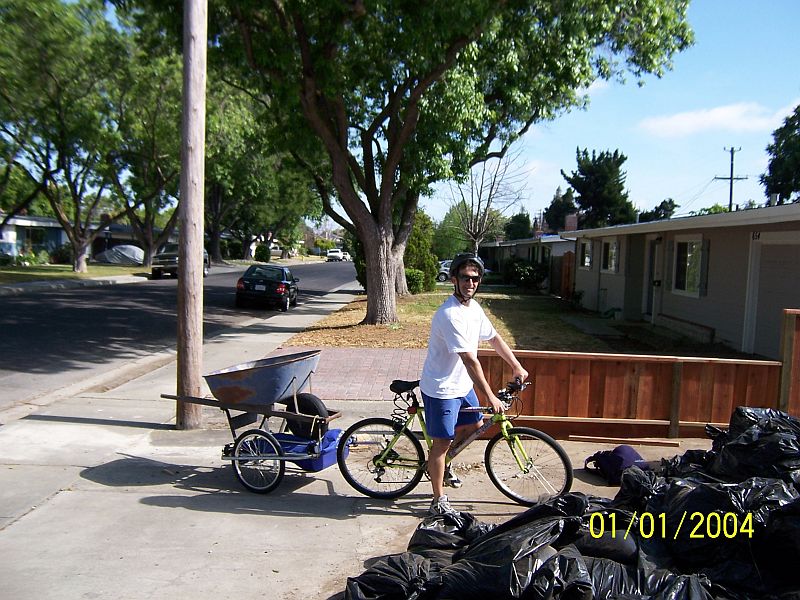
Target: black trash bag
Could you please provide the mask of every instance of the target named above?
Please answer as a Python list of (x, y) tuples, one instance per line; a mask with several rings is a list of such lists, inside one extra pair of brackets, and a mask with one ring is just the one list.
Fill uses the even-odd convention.
[(453, 555), (459, 550), (467, 546), (478, 538), (494, 529), (497, 525), (478, 521), (471, 513), (461, 512), (456, 515), (445, 514), (426, 517), (412, 536), (407, 547), (408, 551), (430, 559), (443, 566), (451, 564)]
[(753, 477), (782, 479), (800, 489), (800, 437), (796, 432), (780, 431), (770, 431), (757, 424), (729, 440), (718, 452), (709, 465), (709, 472), (713, 475), (725, 478), (733, 482), (739, 482)]
[(344, 600), (406, 600), (411, 597), (423, 597), (430, 586), (436, 587), (438, 568), (426, 558), (408, 552), (382, 558), (357, 577), (347, 579)]
[(602, 558), (610, 559), (623, 564), (636, 564), (639, 550), (635, 536), (625, 536), (624, 534), (633, 515), (626, 511), (610, 509), (591, 512), (584, 516), (581, 529), (572, 543), (581, 555)]
[(732, 438), (736, 437), (755, 425), (766, 431), (772, 431), (793, 432), (800, 436), (800, 420), (782, 411), (769, 408), (758, 408), (739, 406), (732, 413), (728, 435)]
[[(792, 488), (777, 480), (755, 478), (739, 484), (717, 484), (699, 483), (686, 480), (672, 480), (665, 495), (653, 499), (647, 508), (656, 526), (654, 535), (648, 539), (639, 539), (642, 554), (655, 565), (681, 572), (701, 572), (716, 584), (749, 596), (766, 594), (774, 588), (755, 561), (753, 548), (765, 535), (765, 525), (770, 511), (794, 502), (797, 494)], [(634, 526), (633, 531), (639, 533), (641, 529)]]
[(717, 597), (712, 592), (712, 584), (706, 577), (696, 574), (678, 574), (666, 569), (646, 568), (620, 564), (608, 559), (588, 557), (583, 557), (593, 584), (594, 598), (666, 600), (711, 600)]
[(550, 545), (563, 534), (567, 521), (573, 520), (572, 527), (576, 529), (579, 525), (579, 517), (547, 516), (525, 523), (516, 528), (497, 533), (499, 527), (476, 541), (465, 550), (459, 553), (455, 562), (441, 571), (442, 586), (436, 598), (457, 598), (461, 600), (477, 600), (511, 598), (519, 598), (532, 579), (532, 575), (556, 552)]
[[(600, 499), (578, 492), (573, 492), (563, 496), (552, 498), (545, 502), (531, 507), (495, 528), (478, 541), (484, 542), (484, 538), (504, 534), (509, 531), (514, 530), (547, 517), (582, 517), (591, 505)], [(576, 533), (580, 526), (580, 521), (571, 521), (571, 526), (565, 531)], [(563, 543), (570, 543), (573, 537)]]
[(722, 481), (719, 477), (711, 476), (708, 471), (710, 464), (716, 456), (716, 452), (697, 449), (689, 449), (681, 456), (676, 455), (670, 459), (661, 459), (660, 466), (655, 470), (659, 475), (665, 478), (689, 478), (699, 481)]
[(645, 471), (636, 467), (631, 467), (624, 472), (620, 484), (620, 489), (613, 500), (612, 507), (633, 511), (643, 511), (650, 498), (663, 493), (668, 486), (667, 481), (653, 471)]
[(753, 546), (753, 553), (760, 568), (766, 573), (765, 579), (775, 582), (777, 586), (787, 588), (795, 592), (800, 596), (800, 578), (797, 573), (797, 565), (800, 565), (800, 498), (771, 511), (768, 516), (764, 529), (763, 535), (755, 540)]
[(573, 545), (568, 545), (546, 561), (534, 574), (533, 579), (523, 592), (521, 600), (549, 600), (558, 598), (562, 600), (590, 600), (594, 598), (592, 580), (585, 562), (579, 551)]

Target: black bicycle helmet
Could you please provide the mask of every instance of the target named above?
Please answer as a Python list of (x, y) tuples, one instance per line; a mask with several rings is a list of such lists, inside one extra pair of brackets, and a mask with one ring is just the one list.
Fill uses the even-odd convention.
[(485, 271), (485, 267), (481, 258), (475, 254), (471, 253), (463, 253), (457, 255), (451, 262), (449, 270), (449, 275), (451, 278), (457, 275), (461, 266), (467, 263), (473, 263), (478, 268), (479, 274), (482, 277)]

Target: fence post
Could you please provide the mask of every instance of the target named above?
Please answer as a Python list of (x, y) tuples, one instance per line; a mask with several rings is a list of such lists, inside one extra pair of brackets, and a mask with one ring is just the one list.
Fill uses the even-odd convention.
[(679, 437), (680, 405), (682, 378), (683, 362), (676, 362), (673, 366), (672, 393), (670, 407), (670, 419), (668, 433), (668, 438), (675, 438)]
[(782, 364), (780, 382), (780, 390), (778, 402), (778, 409), (785, 412), (800, 413), (800, 331), (799, 333), (800, 323), (797, 318), (800, 313), (799, 309), (784, 309), (781, 334), (781, 358)]

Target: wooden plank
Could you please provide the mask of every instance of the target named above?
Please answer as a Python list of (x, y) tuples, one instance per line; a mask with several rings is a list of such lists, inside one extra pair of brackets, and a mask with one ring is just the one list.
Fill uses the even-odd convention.
[(679, 441), (662, 439), (646, 438), (628, 438), (606, 437), (575, 435), (570, 435), (567, 440), (574, 441), (580, 441), (600, 443), (608, 443), (634, 445), (656, 446), (673, 447), (680, 447), (681, 443)]
[(672, 387), (671, 385), (672, 393), (670, 407), (669, 427), (668, 436), (673, 438), (678, 437), (679, 431), (679, 424), (681, 409), (681, 397), (683, 363), (675, 363), (673, 367)]
[(604, 396), (604, 406), (603, 417), (608, 418), (627, 418), (628, 414), (627, 408), (628, 402), (626, 397), (625, 374), (625, 364), (620, 361), (606, 364), (606, 372), (605, 381), (603, 386)]
[(711, 421), (722, 422), (729, 420), (734, 408), (734, 394), (736, 371), (736, 365), (718, 365), (715, 371), (715, 377), (714, 386), (712, 394), (712, 408), (710, 418)]
[(568, 363), (570, 367), (569, 374), (569, 387), (568, 412), (566, 416), (589, 417), (590, 389), (590, 361), (586, 360), (570, 359)]

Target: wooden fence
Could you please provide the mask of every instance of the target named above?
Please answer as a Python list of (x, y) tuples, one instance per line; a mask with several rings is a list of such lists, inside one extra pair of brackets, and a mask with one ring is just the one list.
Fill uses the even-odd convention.
[[(732, 410), (741, 405), (776, 408), (800, 416), (800, 318), (800, 310), (787, 310), (784, 317), (782, 362), (665, 356), (530, 351), (514, 352), (534, 383), (522, 393), (523, 409), (518, 421), (562, 438), (572, 435), (586, 435), (610, 437), (702, 437), (706, 423), (727, 426)], [(502, 388), (512, 375), (508, 367), (492, 350), (480, 349), (479, 357), (492, 389)]]

